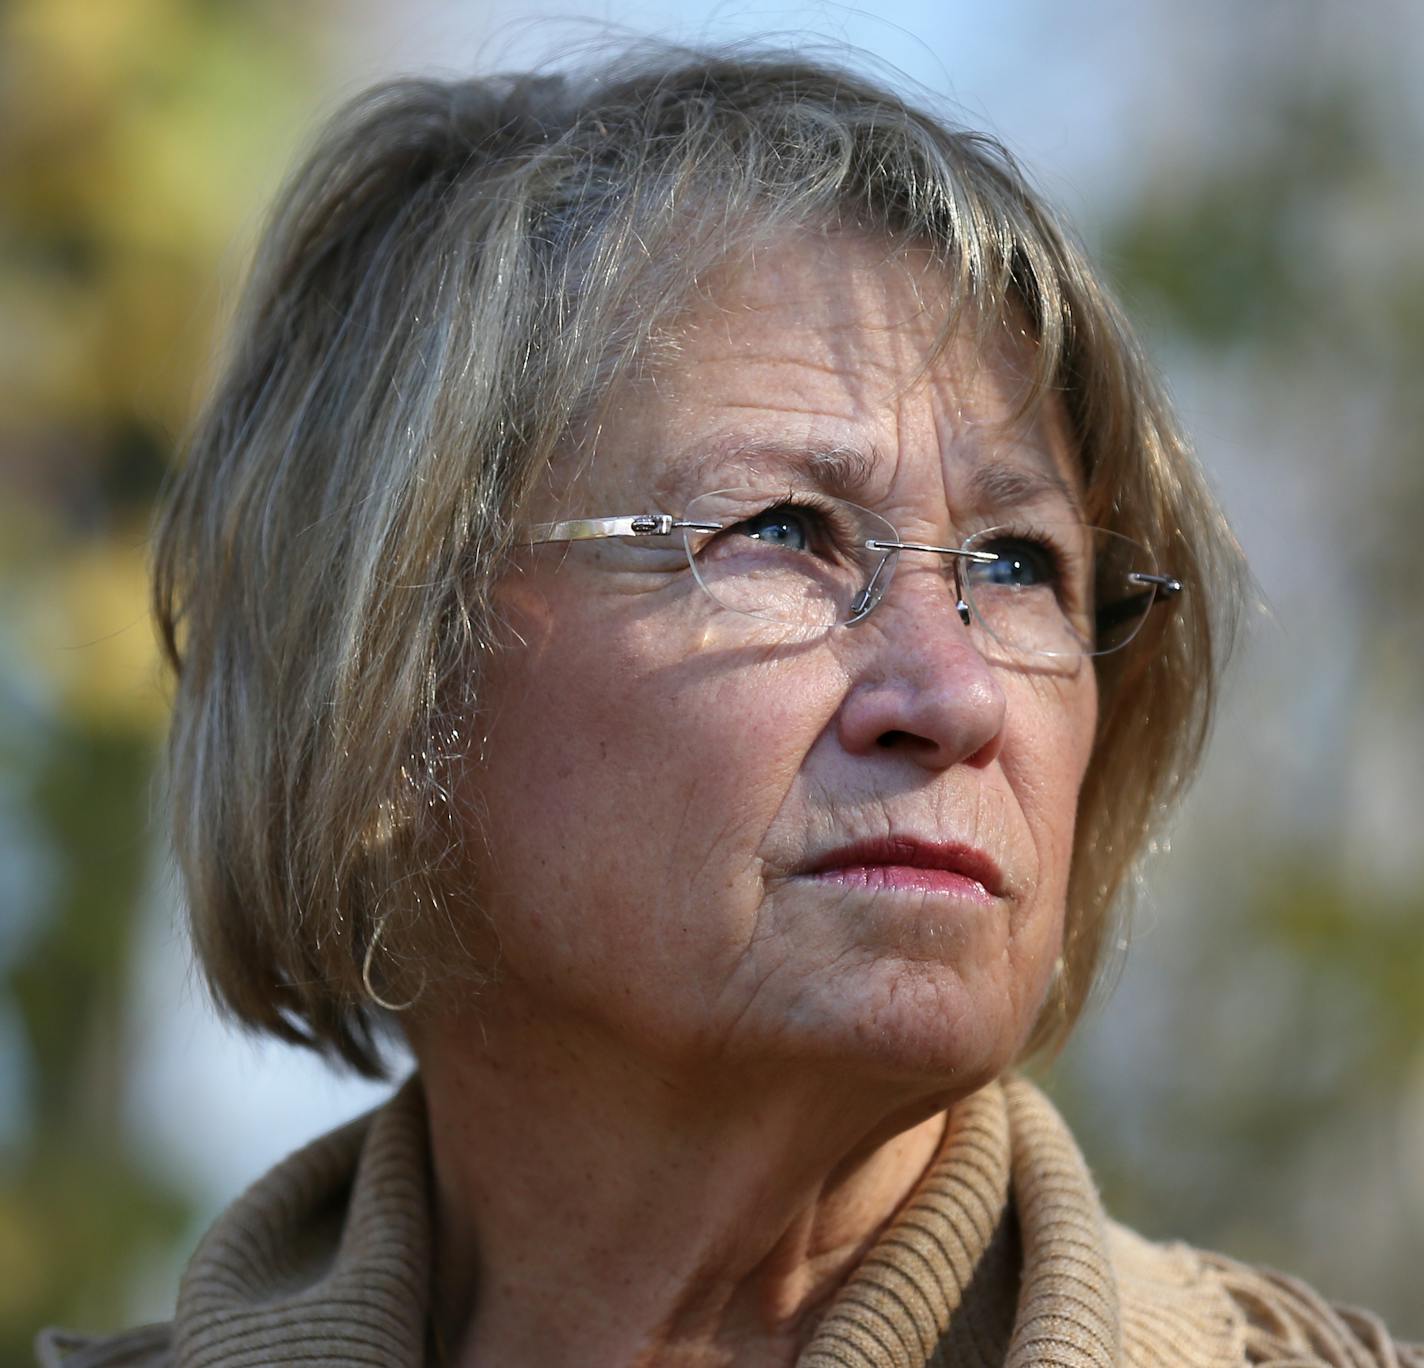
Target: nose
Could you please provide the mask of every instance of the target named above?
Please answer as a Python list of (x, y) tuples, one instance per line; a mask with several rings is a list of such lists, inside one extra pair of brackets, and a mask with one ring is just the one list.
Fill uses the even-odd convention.
[(905, 575), (903, 565), (894, 587), (872, 615), (850, 632), (854, 677), (837, 716), (840, 743), (851, 755), (897, 751), (926, 769), (940, 770), (960, 763), (982, 768), (993, 762), (1002, 748), (1007, 702), (1000, 679), (975, 646), (944, 577), (932, 571)]

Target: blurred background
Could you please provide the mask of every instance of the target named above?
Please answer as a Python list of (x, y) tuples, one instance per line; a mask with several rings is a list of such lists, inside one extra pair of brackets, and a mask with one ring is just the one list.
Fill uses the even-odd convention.
[(168, 1313), (185, 1254), (218, 1208), (286, 1151), (384, 1095), (289, 1050), (240, 1038), (214, 1020), (188, 957), (153, 776), (166, 705), (144, 598), (147, 528), (154, 494), (189, 420), (267, 199), (322, 115), (364, 84), (402, 70), (459, 72), (545, 62), (612, 31), (696, 40), (753, 35), (854, 44), (1009, 143), (1107, 268), (1159, 358), (1262, 587), (1203, 779), (1138, 890), (1116, 989), (1044, 1079), (1072, 1122), (1116, 1216), (1143, 1229), (1291, 1269), (1338, 1299), (1377, 1307), (1399, 1333), (1424, 1340), (1424, 398), (1424, 82), (1424, 8), (1409, 0), (1340, 5), (1319, 0), (883, 1), (872, 15), (829, 4), (711, 4), (707, 1), (287, 3), (277, 0), (0, 0), (0, 1362), (24, 1362), (35, 1326), (56, 1321), (97, 1330)]

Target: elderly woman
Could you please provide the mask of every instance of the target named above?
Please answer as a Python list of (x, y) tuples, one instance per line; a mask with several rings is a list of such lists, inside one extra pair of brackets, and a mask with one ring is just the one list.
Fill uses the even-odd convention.
[(1108, 1221), (1066, 1127), (1014, 1066), (1063, 1040), (1094, 983), (1116, 890), (1198, 756), (1239, 569), (1235, 549), (1150, 373), (1101, 283), (997, 145), (944, 126), (863, 79), (791, 58), (681, 57), (579, 77), (398, 83), (357, 101), (293, 180), (268, 229), (231, 354), (158, 530), (157, 604), (178, 681), (172, 749), (173, 811), (197, 950), (217, 998), (239, 1021), (377, 1073), (390, 1034), (404, 1035), (418, 1069), (387, 1105), (290, 1157), (224, 1213), (191, 1260), (171, 1324), (96, 1343), (51, 1333), (46, 1361), (91, 1364), (762, 1365), (1424, 1363), (1366, 1314), (1337, 1312), (1295, 1282), (1182, 1247), (1152, 1245)]

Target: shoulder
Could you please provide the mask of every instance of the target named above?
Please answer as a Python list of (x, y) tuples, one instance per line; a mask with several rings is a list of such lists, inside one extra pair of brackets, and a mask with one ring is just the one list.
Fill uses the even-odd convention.
[(171, 1368), (173, 1361), (171, 1349), (171, 1327), (166, 1323), (145, 1326), (106, 1336), (93, 1336), (55, 1329), (42, 1330), (34, 1341), (38, 1368)]
[(1336, 1306), (1296, 1278), (1181, 1244), (1156, 1244), (1115, 1223), (1109, 1223), (1108, 1245), (1120, 1292), (1123, 1360), (1135, 1368), (1180, 1363), (1172, 1346), (1188, 1342), (1212, 1344), (1211, 1364), (1344, 1368), (1424, 1368), (1424, 1346), (1395, 1340), (1377, 1316), (1362, 1310)]
[(221, 1214), (198, 1244), (179, 1285), (174, 1322), (146, 1326), (112, 1335), (85, 1335), (58, 1329), (43, 1330), (34, 1342), (39, 1368), (172, 1368), (177, 1363), (375, 1362), (379, 1344), (381, 1362), (416, 1362), (422, 1353), (429, 1268), (428, 1168), (424, 1104), (418, 1078), (412, 1078), (380, 1107), (307, 1144), (256, 1181)]

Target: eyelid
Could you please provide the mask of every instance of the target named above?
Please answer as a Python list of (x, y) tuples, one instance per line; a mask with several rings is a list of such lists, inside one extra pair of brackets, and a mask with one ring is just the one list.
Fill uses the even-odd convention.
[(837, 502), (833, 497), (816, 490), (802, 490), (789, 489), (775, 494), (765, 491), (747, 490), (746, 511), (739, 510), (735, 522), (746, 521), (776, 513), (783, 509), (799, 510), (818, 514), (828, 518), (835, 514)]
[(966, 533), (966, 537), (984, 536), (990, 533), (1000, 534), (1003, 538), (1038, 542), (1051, 545), (1061, 550), (1064, 555), (1078, 557), (1082, 548), (1074, 544), (1082, 539), (1065, 534), (1071, 531), (1082, 531), (1086, 528), (1082, 522), (1071, 518), (1048, 519), (1040, 520), (1025, 517), (1018, 520), (988, 522), (983, 526)]

